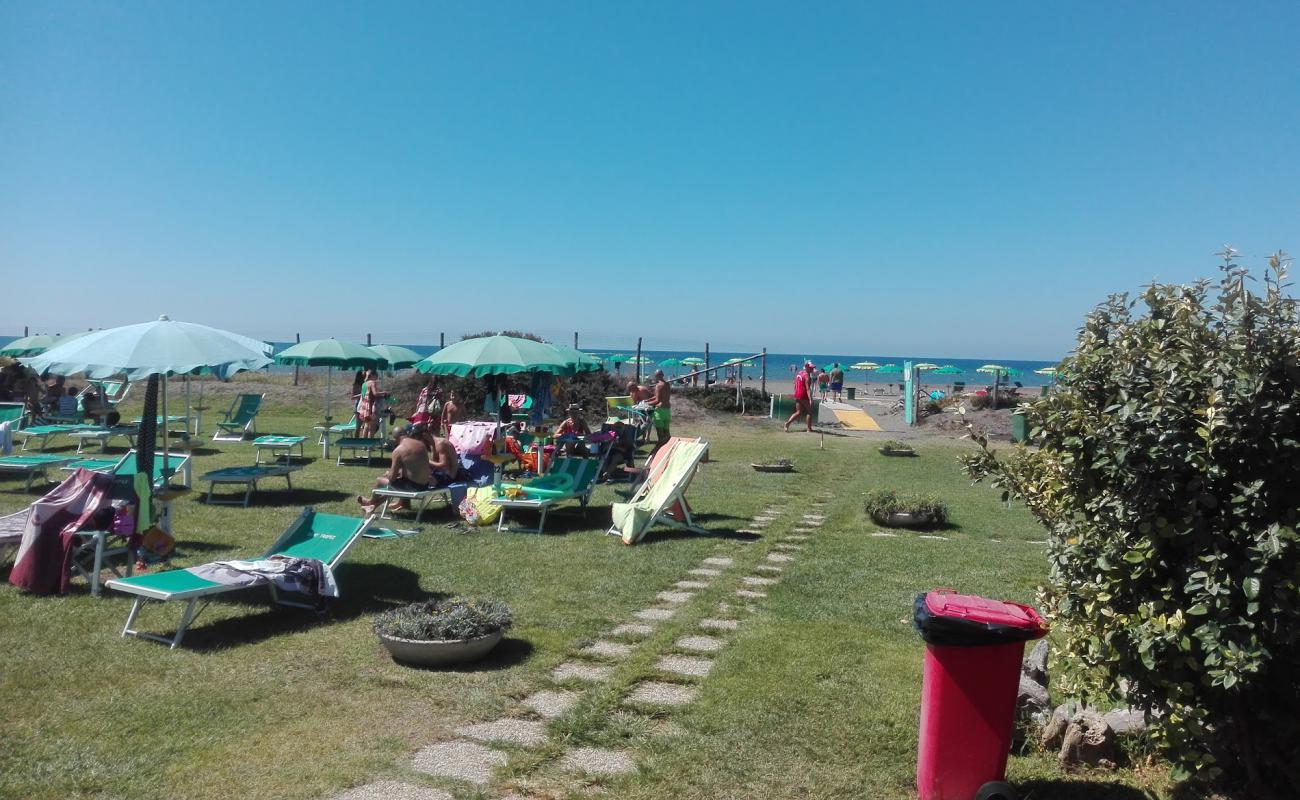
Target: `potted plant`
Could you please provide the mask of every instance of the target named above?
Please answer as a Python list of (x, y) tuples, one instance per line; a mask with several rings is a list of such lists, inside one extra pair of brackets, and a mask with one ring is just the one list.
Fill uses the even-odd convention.
[(911, 494), (900, 494), (893, 490), (874, 490), (866, 495), (865, 508), (867, 513), (877, 524), (888, 527), (925, 528), (945, 524), (948, 518), (948, 510), (945, 504), (934, 497)]
[(424, 666), (435, 666), (467, 662), (482, 658), (498, 643), (513, 623), (512, 612), (505, 604), (496, 601), (455, 598), (420, 601), (379, 614), (374, 623), (374, 629), (384, 646), (396, 660)]
[(895, 440), (886, 440), (879, 449), (879, 452), (886, 456), (904, 456), (908, 457), (917, 455), (915, 450), (909, 445), (901, 441)]

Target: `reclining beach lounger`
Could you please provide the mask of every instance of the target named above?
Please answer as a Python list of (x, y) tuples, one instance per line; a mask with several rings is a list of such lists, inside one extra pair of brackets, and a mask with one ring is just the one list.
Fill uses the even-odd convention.
[(218, 422), (212, 438), (216, 441), (241, 441), (250, 433), (255, 433), (255, 421), (266, 394), (240, 394), (232, 403), (223, 420)]
[[(286, 479), (288, 491), (292, 491), (291, 473), (303, 468), (303, 464), (266, 464), (241, 467), (231, 467), (206, 473), (198, 480), (210, 483), (206, 501), (209, 504), (241, 505), (247, 509), (252, 493), (256, 490), (258, 481), (274, 477), (282, 477)], [(243, 501), (214, 499), (213, 492), (217, 484), (241, 484), (246, 486)]]
[[(220, 572), (221, 581), (212, 579), (216, 562), (195, 567), (160, 572), (128, 578), (109, 580), (107, 588), (136, 596), (121, 636), (135, 636), (165, 643), (174, 649), (180, 644), (188, 628), (211, 599), (218, 595), (264, 585), (269, 588), (273, 604), (314, 609), (310, 604), (282, 599), (275, 584), (267, 577), (250, 573)], [(308, 506), (279, 538), (260, 558), (268, 559), (274, 556), (315, 559), (334, 570), (358, 539), (373, 524), (374, 516), (363, 519), (316, 512)], [(164, 601), (187, 601), (179, 624), (171, 638), (136, 630), (133, 626), (142, 607), (149, 600)]]
[[(81, 459), (62, 467), (63, 471), (75, 471), (78, 467), (97, 472), (105, 472), (117, 475), (135, 475), (137, 451), (132, 449), (122, 456), (110, 459)], [(167, 453), (166, 466), (170, 471), (172, 476), (180, 475), (182, 483), (186, 486), (192, 485), (191, 456), (186, 453)], [(151, 483), (154, 488), (161, 488), (165, 483), (163, 475), (164, 465), (164, 454), (157, 451), (154, 455), (154, 463), (151, 475)]]
[(122, 437), (128, 440), (129, 446), (134, 447), (135, 439), (139, 432), (139, 425), (129, 425), (103, 426), (96, 426), (88, 429), (75, 431), (69, 433), (70, 438), (77, 440), (78, 444), (77, 452), (81, 454), (87, 441), (95, 440), (99, 442), (101, 451), (106, 450), (109, 441), (117, 437)]
[(34, 439), (39, 440), (40, 444), (37, 450), (43, 451), (47, 445), (50, 438), (57, 435), (69, 434), (79, 431), (96, 429), (100, 426), (85, 424), (39, 424), (14, 431), (13, 436), (23, 439), (23, 445), (21, 449), (25, 451), (29, 449), (29, 445)]
[(60, 468), (77, 460), (76, 456), (69, 456), (38, 454), (29, 454), (25, 455), (13, 455), (5, 457), (0, 457), (0, 472), (20, 472), (26, 474), (26, 480), (25, 491), (30, 491), (34, 479), (38, 474), (44, 477), (48, 477), (48, 470), (52, 468)]
[(646, 482), (629, 503), (615, 503), (612, 507), (613, 524), (608, 533), (621, 536), (625, 544), (631, 545), (641, 540), (650, 529), (659, 524), (700, 533), (705, 531), (695, 524), (685, 496), (686, 491), (708, 449), (708, 443), (678, 442), (664, 459), (662, 468), (651, 472)]
[[(557, 484), (570, 486), (551, 494), (543, 490), (521, 498), (495, 497), (491, 502), (502, 507), (497, 527), (497, 531), (543, 533), (547, 515), (554, 505), (577, 500), (584, 512), (602, 472), (609, 450), (606, 446), (597, 457), (564, 457), (556, 459), (548, 473), (524, 485), (526, 493), (530, 484)], [(539, 515), (539, 520), (536, 528), (516, 527), (506, 527), (507, 514), (512, 510), (536, 511)]]
[(436, 497), (442, 497), (450, 508), (452, 501), (451, 486), (440, 487), (414, 491), (409, 491), (387, 487), (374, 490), (373, 495), (385, 498), (378, 511), (378, 518), (383, 519), (393, 519), (389, 514), (391, 502), (395, 500), (406, 500), (416, 511), (414, 522), (419, 525), (423, 513), (431, 500)]

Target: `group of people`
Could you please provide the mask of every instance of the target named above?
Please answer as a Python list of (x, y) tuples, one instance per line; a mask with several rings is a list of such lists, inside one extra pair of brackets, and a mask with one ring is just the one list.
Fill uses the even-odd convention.
[(37, 373), (15, 362), (0, 370), (0, 402), (20, 402), (24, 404), (24, 413), (35, 419), (55, 418), (59, 421), (79, 421), (88, 420), (113, 426), (120, 422), (120, 416), (114, 405), (121, 397), (109, 397), (100, 383), (90, 381), (84, 388), (69, 384), (64, 376), (55, 376), (49, 382), (43, 381)]
[[(388, 488), (414, 492), (446, 486), (458, 480), (461, 472), (459, 455), (449, 440), (436, 434), (424, 423), (411, 423), (395, 432), (389, 469), (375, 481), (374, 489)], [(372, 492), (369, 496), (361, 495), (356, 499), (368, 515), (380, 501)]]
[(632, 399), (633, 405), (645, 404), (650, 407), (652, 423), (656, 433), (656, 443), (652, 452), (656, 451), (670, 439), (672, 387), (661, 368), (654, 372), (654, 383), (652, 387), (641, 386), (635, 379), (629, 380), (625, 390)]

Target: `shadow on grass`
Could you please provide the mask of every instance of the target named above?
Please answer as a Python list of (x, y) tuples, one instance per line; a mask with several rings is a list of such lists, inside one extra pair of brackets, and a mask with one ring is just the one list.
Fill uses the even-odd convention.
[[(339, 490), (327, 490), (295, 486), (292, 490), (272, 484), (268, 487), (255, 490), (249, 500), (248, 508), (273, 508), (289, 506), (309, 506), (318, 504), (343, 501), (355, 495)], [(243, 490), (224, 493), (214, 492), (212, 502), (208, 501), (207, 491), (195, 498), (195, 502), (205, 505), (216, 506), (242, 507)]]
[[(323, 624), (350, 620), (420, 600), (447, 597), (442, 593), (429, 593), (420, 589), (418, 573), (388, 564), (342, 564), (335, 573), (344, 597), (324, 613), (291, 607), (268, 606), (268, 588), (256, 587), (231, 594), (214, 601), (223, 605), (247, 609), (251, 612), (204, 625), (200, 616), (198, 626), (187, 631), (182, 647), (197, 651), (209, 651), (256, 643), (276, 637), (305, 631)], [(174, 611), (178, 616), (183, 604), (173, 602)], [(175, 631), (174, 625), (162, 635), (171, 635)], [(292, 600), (301, 601), (301, 597), (289, 596)]]
[(1022, 800), (1154, 800), (1155, 795), (1120, 783), (1077, 779), (1062, 779), (1060, 780), (1036, 780), (1016, 783), (1016, 787)]

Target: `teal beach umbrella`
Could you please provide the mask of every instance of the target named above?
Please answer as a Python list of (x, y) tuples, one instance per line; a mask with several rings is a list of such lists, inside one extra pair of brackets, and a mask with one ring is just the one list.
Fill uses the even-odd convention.
[(521, 338), (497, 335), (463, 340), (447, 347), (417, 363), (414, 367), (422, 373), (466, 377), (478, 377), (539, 371), (562, 375), (572, 375), (576, 370), (568, 364), (564, 354), (552, 345)]
[(604, 365), (598, 358), (572, 347), (561, 345), (554, 345), (555, 349), (561, 353), (567, 365), (571, 367), (576, 373), (601, 371)]
[(397, 370), (410, 368), (421, 360), (422, 356), (408, 348), (394, 345), (380, 344), (366, 348), (384, 360), (387, 369)]
[[(327, 375), (324, 428), (328, 429), (331, 423), (332, 374), (333, 368), (384, 367), (387, 362), (371, 349), (359, 344), (331, 338), (304, 342), (294, 345), (279, 353), (275, 359), (278, 363), (297, 366), (323, 366), (327, 368)], [(330, 438), (327, 432), (323, 443), (323, 457), (328, 459)]]
[(0, 355), (16, 357), (27, 357), (39, 355), (52, 347), (72, 341), (92, 331), (81, 331), (60, 335), (54, 335), (36, 334), (18, 339), (0, 349)]

